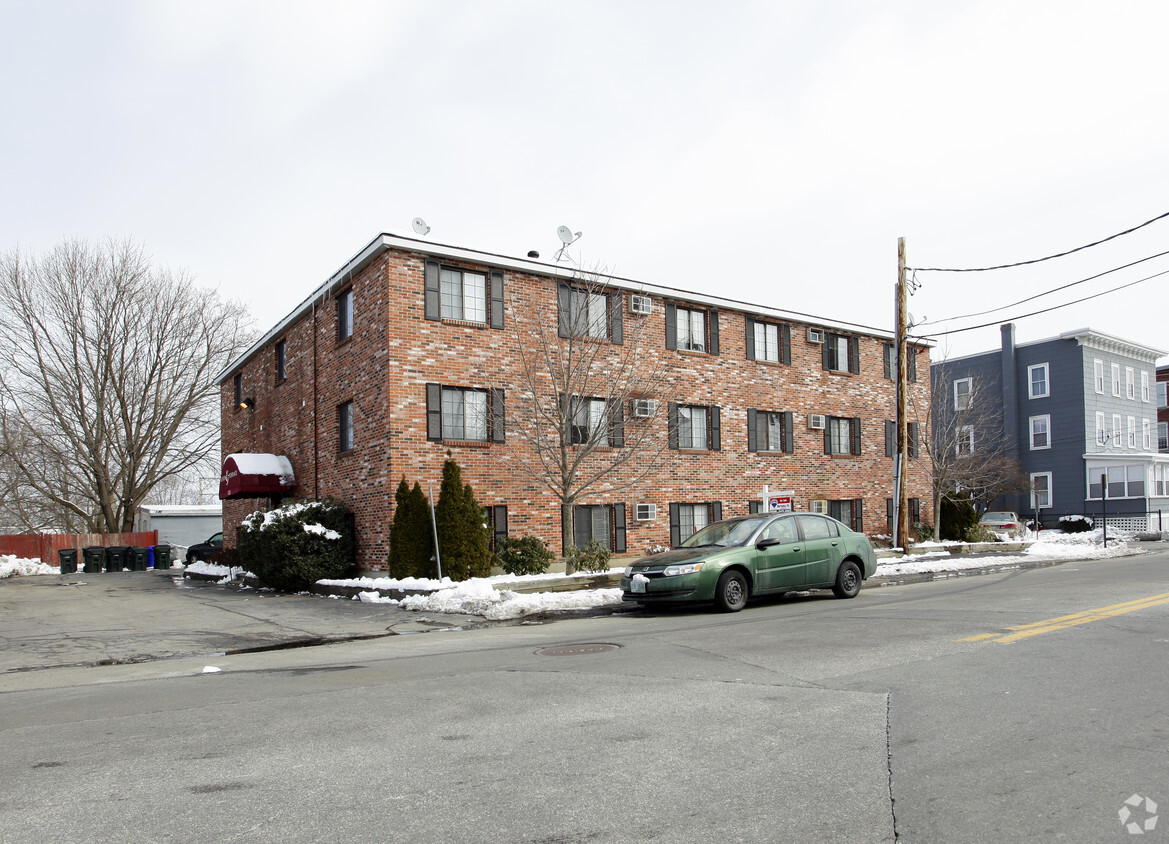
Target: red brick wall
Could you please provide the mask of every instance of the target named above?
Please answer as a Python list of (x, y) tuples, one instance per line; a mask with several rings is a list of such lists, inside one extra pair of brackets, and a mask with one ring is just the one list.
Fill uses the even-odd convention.
[[(285, 333), (288, 379), (276, 385), (274, 341), (242, 365), (243, 394), (256, 399), (255, 411), (235, 409), (232, 378), (223, 384), (223, 453), (254, 451), (288, 455), (298, 478), (297, 497), (336, 496), (356, 512), (361, 568), (385, 568), (394, 492), (401, 477), (438, 492), (443, 461), (450, 452), (482, 505), (507, 504), (510, 535), (538, 534), (556, 548), (560, 546), (559, 503), (550, 491), (515, 470), (519, 438), (511, 435), (507, 444), (435, 443), (426, 439), (425, 384), (431, 382), (469, 388), (504, 387), (510, 398), (518, 395), (517, 343), (526, 342), (517, 327), (516, 309), (540, 308), (555, 329), (556, 280), (504, 271), (508, 323), (503, 330), (424, 319), (424, 255), (390, 249), (354, 277), (354, 337), (338, 345), (332, 294)], [(721, 407), (721, 451), (669, 451), (662, 471), (633, 488), (607, 492), (605, 484), (581, 497), (580, 504), (626, 503), (628, 552), (641, 553), (648, 545), (669, 543), (668, 503), (721, 501), (724, 517), (747, 512), (763, 486), (796, 490), (796, 506), (805, 509), (810, 499), (862, 499), (866, 533), (885, 533), (885, 499), (892, 496), (892, 459), (884, 457), (884, 421), (894, 419), (894, 382), (883, 377), (883, 340), (860, 334), (860, 374), (825, 372), (821, 364), (821, 346), (806, 342), (806, 325), (792, 325), (791, 365), (746, 360), (743, 312), (719, 311), (720, 355), (666, 350), (663, 303), (655, 297), (654, 313), (645, 317), (624, 313), (626, 345), (639, 341), (646, 367), (660, 361), (672, 381), (671, 395), (659, 395), (659, 415), (647, 422), (626, 418), (626, 425), (654, 425), (666, 437), (666, 402)], [(794, 412), (794, 455), (747, 452), (746, 409)], [(807, 429), (807, 414), (862, 418), (862, 455), (829, 457), (823, 453), (823, 431)], [(931, 521), (928, 459), (909, 460), (908, 495), (922, 499), (922, 520)], [(337, 404), (352, 399), (355, 403), (355, 448), (350, 454), (338, 455)], [(229, 501), (225, 503), (225, 536), (232, 543), (235, 524), (264, 501)], [(929, 353), (917, 355), (917, 406), (929, 407)], [(657, 520), (636, 522), (635, 503), (658, 503)], [(442, 264), (489, 272), (491, 267), (446, 260)], [(632, 469), (613, 478), (615, 484), (627, 478)]]

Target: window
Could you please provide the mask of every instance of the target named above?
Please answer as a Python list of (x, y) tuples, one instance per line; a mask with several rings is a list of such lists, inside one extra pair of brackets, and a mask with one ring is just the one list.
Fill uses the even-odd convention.
[(353, 335), (353, 305), (352, 288), (339, 293), (336, 300), (337, 312), (337, 336), (338, 342), (345, 341)]
[[(838, 520), (851, 529), (859, 532), (863, 530), (862, 509), (862, 498), (847, 500), (831, 500), (828, 504), (828, 515)], [(835, 527), (829, 522), (824, 522), (830, 529)]]
[(1169, 451), (1169, 422), (1158, 422), (1158, 450), (1163, 452), (1165, 451)]
[(1121, 395), (1120, 366), (1118, 363), (1111, 363), (1112, 396), (1118, 397)]
[(791, 363), (790, 342), (790, 326), (772, 324), (757, 321), (747, 315), (745, 329), (746, 359), (783, 363)]
[(1033, 450), (1050, 448), (1051, 444), (1050, 433), (1050, 415), (1039, 416), (1031, 417), (1029, 421), (1030, 433), (1030, 448)]
[(339, 452), (344, 453), (352, 451), (354, 447), (354, 425), (353, 402), (349, 401), (338, 406), (339, 446)]
[(609, 299), (605, 293), (568, 287), (567, 312), (562, 311), (561, 318), (564, 323), (565, 331), (561, 336), (585, 337), (597, 339), (609, 339)]
[(501, 539), (506, 539), (508, 535), (508, 516), (507, 505), (490, 505), (485, 508), (488, 525), (491, 531), (490, 544), (490, 550), (495, 552)]
[(827, 417), (825, 431), (825, 454), (836, 455), (857, 455), (861, 454), (860, 445), (860, 418)]
[(1031, 488), (1031, 509), (1035, 509), (1052, 507), (1052, 473), (1046, 473), (1034, 473), (1030, 474)]
[(1164, 408), (1169, 405), (1169, 382), (1163, 381), (1159, 381), (1156, 386), (1157, 388), (1157, 408)]
[(665, 312), (666, 348), (708, 352), (713, 355), (719, 355), (719, 331), (718, 312), (714, 310), (701, 310), (678, 306), (673, 303), (666, 303)]
[(672, 547), (677, 547), (685, 539), (708, 524), (722, 519), (722, 507), (721, 502), (708, 502), (704, 503), (673, 503), (669, 504), (670, 528), (670, 543)]
[(1100, 499), (1102, 490), (1101, 481), (1105, 476), (1107, 483), (1106, 490), (1108, 499), (1118, 498), (1145, 497), (1145, 478), (1146, 470), (1144, 466), (1114, 466), (1102, 467), (1096, 466), (1088, 469), (1088, 480), (1089, 498)]
[(1148, 403), (1151, 397), (1150, 388), (1150, 377), (1149, 372), (1145, 371), (1140, 372), (1141, 388), (1141, 398), (1142, 402)]
[(856, 338), (834, 334), (826, 334), (823, 346), (823, 369), (829, 371), (859, 373), (859, 349)]
[[(885, 432), (885, 457), (895, 457), (897, 452), (897, 430), (895, 421), (886, 420), (884, 424)], [(916, 458), (918, 454), (918, 423), (910, 421), (907, 425), (907, 435), (906, 449), (908, 458)]]
[(748, 452), (775, 452), (794, 453), (793, 434), (793, 414), (789, 412), (776, 412), (748, 409), (747, 414), (748, 436)]
[(670, 404), (668, 413), (669, 443), (671, 448), (684, 449), (721, 450), (720, 424), (721, 416), (720, 407), (694, 406)]
[(1102, 360), (1093, 360), (1094, 369), (1095, 393), (1104, 394), (1105, 390), (1104, 364)]
[(1142, 447), (1146, 450), (1152, 450), (1152, 429), (1151, 420), (1147, 419), (1142, 419)]
[(440, 268), (440, 289), (441, 315), (443, 319), (462, 320), (482, 323), (486, 322), (487, 279), (486, 274), (454, 269)]
[[(1160, 463), (1153, 466), (1154, 484), (1154, 494), (1158, 497), (1164, 497), (1169, 496), (1169, 464)], [(1164, 425), (1168, 423), (1160, 423)]]
[(1102, 412), (1096, 412), (1095, 416), (1096, 444), (1100, 446), (1104, 446), (1107, 440), (1106, 423), (1106, 415)]
[(573, 508), (573, 539), (576, 546), (581, 547), (594, 540), (614, 552), (623, 554), (626, 550), (626, 512), (625, 503), (609, 505), (593, 505), (577, 506)]
[(1125, 385), (1126, 397), (1131, 400), (1135, 400), (1136, 396), (1136, 392), (1135, 373), (1133, 367), (1125, 367)]
[(958, 428), (958, 440), (957, 438), (955, 453), (959, 456), (974, 453), (974, 426), (969, 425)]
[(282, 339), (276, 343), (275, 350), (276, 377), (277, 383), (286, 379), (286, 341)]
[(1049, 396), (1048, 367), (1048, 363), (1046, 363), (1028, 366), (1028, 395), (1030, 399), (1040, 398)]
[(972, 397), (972, 378), (965, 378), (961, 379), (956, 379), (953, 384), (954, 396), (954, 407), (955, 411), (964, 411), (969, 408)]
[(242, 374), (236, 374), (233, 379), (234, 399), (234, 408), (238, 411), (241, 407), (243, 402), (242, 379)]
[[(915, 524), (920, 523), (920, 498), (907, 498), (908, 521), (911, 527)], [(894, 532), (893, 518), (894, 508), (894, 500), (891, 498), (886, 498), (886, 530), (891, 536)]]
[(579, 397), (572, 397), (570, 408), (570, 443), (576, 445), (606, 438), (610, 446), (618, 447), (623, 445), (623, 413), (620, 403), (612, 403), (610, 412), (606, 412), (610, 405), (603, 399)]
[(430, 383), (426, 387), (427, 439), (431, 441), (505, 442), (504, 403), (504, 393), (502, 389), (485, 390), (446, 386)]
[(1127, 438), (1128, 448), (1137, 448), (1137, 432), (1136, 419), (1130, 415), (1127, 420), (1128, 424), (1127, 429), (1128, 434)]

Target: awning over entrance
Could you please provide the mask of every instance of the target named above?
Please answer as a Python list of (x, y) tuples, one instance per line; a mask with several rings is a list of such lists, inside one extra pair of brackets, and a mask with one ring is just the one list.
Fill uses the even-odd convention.
[(263, 453), (237, 453), (226, 456), (222, 469), (219, 499), (228, 499), (276, 496), (289, 494), (297, 486), (291, 462), (286, 456)]

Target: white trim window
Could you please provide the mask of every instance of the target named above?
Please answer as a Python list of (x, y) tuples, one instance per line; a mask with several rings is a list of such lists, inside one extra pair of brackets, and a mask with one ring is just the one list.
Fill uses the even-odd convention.
[(705, 351), (706, 347), (705, 341), (706, 333), (705, 328), (706, 312), (702, 310), (678, 307), (676, 311), (676, 328), (677, 348), (686, 350)]
[(954, 411), (963, 411), (969, 409), (972, 398), (972, 378), (968, 377), (967, 378), (957, 379), (953, 382), (954, 406)]
[(1112, 443), (1114, 448), (1121, 448), (1123, 444), (1122, 441), (1122, 417), (1118, 414), (1114, 414), (1112, 418)]
[(1125, 386), (1126, 398), (1132, 400), (1136, 400), (1136, 389), (1135, 372), (1133, 367), (1125, 367)]
[(1047, 471), (1042, 473), (1032, 473), (1030, 477), (1031, 497), (1031, 509), (1037, 509), (1050, 508), (1052, 499), (1052, 473)]
[(1152, 427), (1151, 420), (1146, 418), (1142, 420), (1142, 435), (1143, 449), (1147, 451), (1152, 451)]
[(1047, 449), (1051, 447), (1051, 418), (1049, 414), (1031, 417), (1029, 421), (1030, 437), (1030, 449), (1034, 450)]
[(486, 442), (488, 437), (487, 392), (482, 390), (444, 387), (441, 393), (442, 415), (442, 439), (454, 441), (471, 441)]
[(354, 449), (355, 435), (353, 401), (351, 400), (338, 405), (339, 453), (348, 453)]
[(1095, 437), (1096, 445), (1101, 446), (1105, 446), (1107, 441), (1106, 420), (1106, 415), (1102, 412), (1095, 412)]
[(708, 427), (708, 408), (699, 406), (691, 406), (679, 405), (677, 409), (677, 430), (678, 448), (683, 449), (710, 449)]
[(1098, 359), (1093, 360), (1094, 372), (1095, 392), (1098, 394), (1105, 394), (1105, 385), (1104, 362)]
[(1137, 446), (1137, 429), (1135, 417), (1129, 416), (1127, 419), (1128, 424), (1127, 431), (1127, 437), (1128, 447), (1135, 449)]
[(958, 437), (955, 446), (955, 454), (960, 456), (974, 453), (974, 425), (965, 425), (958, 428)]
[(1048, 362), (1032, 365), (1027, 367), (1028, 383), (1028, 395), (1029, 399), (1041, 398), (1050, 396), (1049, 371)]
[(1169, 451), (1169, 422), (1158, 422), (1158, 450), (1162, 452)]
[(1093, 467), (1088, 469), (1088, 499), (1100, 499), (1102, 490), (1100, 481), (1102, 475), (1107, 475), (1107, 499), (1145, 497), (1146, 466), (1123, 466)]
[(1141, 401), (1147, 403), (1151, 401), (1150, 379), (1150, 375), (1148, 371), (1141, 371), (1140, 375), (1141, 385)]
[(1115, 397), (1121, 397), (1121, 372), (1120, 363), (1111, 363), (1111, 369), (1112, 395)]
[(455, 269), (443, 268), (440, 271), (440, 289), (441, 317), (445, 319), (486, 323), (487, 319), (486, 299), (487, 293), (487, 274)]
[(1160, 381), (1156, 383), (1157, 395), (1157, 406), (1159, 409), (1169, 406), (1169, 382), (1164, 381)]
[(777, 363), (781, 362), (781, 353), (780, 346), (781, 336), (780, 327), (774, 324), (755, 321), (754, 326), (754, 345), (755, 359)]
[[(1169, 496), (1169, 464), (1160, 463), (1153, 466), (1153, 486), (1154, 494), (1158, 497), (1162, 497)], [(1160, 423), (1164, 425), (1168, 423)]]

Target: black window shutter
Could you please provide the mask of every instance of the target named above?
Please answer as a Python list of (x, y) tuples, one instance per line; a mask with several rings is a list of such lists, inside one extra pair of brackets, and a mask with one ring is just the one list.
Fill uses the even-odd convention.
[(440, 266), (438, 262), (429, 260), (425, 262), (424, 301), (425, 318), (429, 320), (439, 320), (441, 316), (440, 283)]
[(490, 327), (494, 329), (502, 329), (504, 325), (504, 282), (503, 273), (499, 271), (493, 271), (490, 275), (489, 288), (490, 312)]
[(670, 543), (671, 547), (676, 548), (680, 545), (681, 540), (680, 533), (680, 505), (672, 502), (669, 506), (669, 517)]
[(851, 453), (854, 455), (859, 455), (862, 453), (861, 448), (861, 419), (858, 417), (854, 417), (851, 422), (851, 432), (852, 436)]
[(917, 382), (916, 352), (915, 349), (907, 346), (907, 380), (911, 382)]
[(758, 443), (758, 433), (756, 429), (756, 425), (757, 411), (753, 409), (747, 409), (747, 416), (748, 452), (755, 452), (759, 450)]
[(849, 360), (848, 370), (853, 373), (860, 374), (860, 345), (859, 338), (853, 337), (848, 340)]
[(884, 423), (885, 449), (885, 457), (894, 457), (896, 452), (896, 422), (887, 420)]
[(824, 432), (824, 454), (831, 454), (831, 434), (833, 417), (827, 417)]
[(887, 530), (892, 531), (893, 519), (893, 498), (885, 498), (886, 508), (886, 526)]
[(613, 552), (618, 553), (623, 553), (627, 551), (626, 538), (626, 507), (624, 503), (619, 503), (612, 506), (613, 516)]
[(823, 338), (822, 353), (822, 368), (827, 371), (833, 369), (834, 348), (833, 335), (824, 334)]
[(918, 423), (912, 422), (908, 424), (908, 449), (908, 456), (915, 459), (918, 455)]
[(717, 355), (720, 353), (719, 346), (719, 328), (718, 311), (713, 309), (708, 312), (709, 328), (709, 333), (708, 352), (713, 355)]
[(619, 400), (611, 400), (608, 402), (610, 422), (609, 443), (610, 446), (619, 448), (624, 446), (624, 412), (623, 403)]
[(717, 406), (713, 406), (709, 408), (710, 416), (709, 423), (710, 449), (716, 451), (721, 450), (721, 409)]
[(757, 500), (752, 500), (748, 502), (749, 514), (756, 514), (762, 512), (762, 505), (761, 501)]
[(862, 513), (863, 503), (863, 499), (858, 498), (853, 501), (853, 512), (854, 522), (853, 529), (859, 532), (863, 532), (863, 517)]
[(710, 507), (711, 521), (716, 522), (722, 520), (722, 506), (721, 501), (710, 502)]
[(791, 348), (791, 325), (786, 323), (781, 326), (781, 336), (782, 334), (780, 356), (781, 354), (781, 363), (790, 365), (792, 361)]
[(491, 436), (492, 441), (498, 443), (505, 442), (505, 405), (504, 390), (500, 388), (492, 388), (490, 392)]
[(611, 291), (609, 295), (610, 313), (610, 341), (614, 344), (623, 344), (623, 294), (618, 291)]
[(426, 383), (426, 399), (427, 439), (433, 441), (442, 441), (441, 397), (441, 385), (434, 383)]
[(748, 315), (745, 318), (745, 338), (746, 360), (756, 360), (756, 356), (754, 338), (755, 340), (754, 332), (755, 320)]
[(583, 547), (592, 537), (592, 524), (591, 520), (592, 512), (592, 508), (585, 506), (578, 506), (573, 508), (574, 517), (573, 532), (575, 547)]
[(672, 303), (666, 303), (665, 308), (665, 323), (666, 339), (665, 341), (667, 349), (677, 349), (676, 312), (676, 305)]
[(572, 292), (571, 288), (567, 283), (561, 282), (558, 286), (558, 336), (562, 338), (566, 338), (570, 336), (570, 311)]
[(884, 342), (883, 347), (883, 377), (886, 379), (892, 379), (892, 360), (894, 347), (890, 344)]
[(496, 505), (491, 508), (492, 514), (492, 526), (494, 543), (497, 544), (499, 540), (507, 537), (508, 533), (507, 505)]
[(678, 421), (678, 405), (674, 403), (668, 403), (668, 444), (670, 449), (679, 449)]
[(783, 415), (783, 434), (784, 438), (783, 445), (783, 451), (786, 453), (794, 453), (793, 424), (793, 412), (785, 412)]

